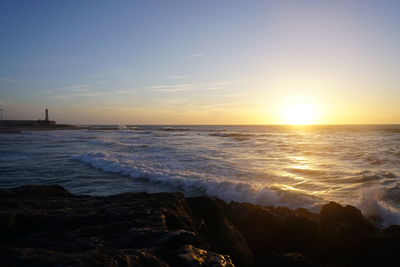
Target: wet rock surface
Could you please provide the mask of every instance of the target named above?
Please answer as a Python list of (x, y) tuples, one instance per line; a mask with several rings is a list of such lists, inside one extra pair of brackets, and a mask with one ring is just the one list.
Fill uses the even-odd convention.
[(396, 266), (397, 251), (400, 244), (400, 226), (392, 226), (381, 230), (374, 227), (361, 213), (357, 208), (350, 206), (342, 206), (333, 202), (324, 205), (319, 215), (304, 209), (291, 210), (284, 207), (265, 207), (244, 203), (226, 203), (220, 200), (205, 197), (185, 198), (181, 193), (161, 193), (157, 194), (131, 193), (103, 197), (85, 196), (75, 196), (59, 186), (23, 186), (15, 189), (0, 189), (0, 261), (3, 266), (357, 266), (361, 265)]

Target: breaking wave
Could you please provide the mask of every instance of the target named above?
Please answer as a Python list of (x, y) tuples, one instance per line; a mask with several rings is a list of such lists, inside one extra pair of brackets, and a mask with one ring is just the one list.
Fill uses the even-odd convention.
[(145, 179), (153, 183), (165, 184), (182, 191), (188, 195), (204, 194), (213, 197), (217, 197), (227, 202), (233, 201), (242, 202), (247, 202), (260, 205), (271, 206), (277, 206), (284, 205), (293, 208), (305, 207), (314, 210), (316, 209), (318, 198), (309, 195), (297, 193), (286, 190), (264, 186), (257, 187), (245, 182), (241, 182), (229, 181), (215, 177), (204, 177), (192, 173), (189, 175), (184, 171), (175, 171), (158, 169), (147, 166), (142, 163), (137, 167), (132, 164), (126, 163), (124, 159), (110, 153), (100, 152), (94, 152), (86, 154), (78, 155), (71, 158), (96, 168), (106, 172), (115, 173), (137, 179)]
[(241, 133), (231, 133), (221, 132), (218, 132), (209, 134), (210, 136), (225, 137), (234, 137), (232, 138), (239, 137), (249, 137), (254, 136), (253, 134)]
[(385, 227), (394, 224), (400, 224), (400, 209), (392, 205), (385, 197), (386, 190), (380, 186), (376, 185), (365, 188), (361, 191), (361, 196), (356, 206), (362, 210), (363, 215), (370, 219), (374, 217), (383, 220), (380, 222), (378, 222), (378, 226)]
[(163, 128), (158, 128), (158, 130), (167, 131), (187, 131), (190, 129), (186, 128), (182, 128), (178, 127), (180, 128), (174, 127), (161, 127)]

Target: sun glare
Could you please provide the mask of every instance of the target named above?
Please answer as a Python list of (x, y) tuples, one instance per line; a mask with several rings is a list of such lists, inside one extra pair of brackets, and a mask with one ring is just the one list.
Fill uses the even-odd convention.
[(283, 116), (284, 122), (285, 124), (298, 125), (306, 125), (315, 123), (317, 115), (317, 113), (316, 109), (314, 105), (310, 103), (295, 103), (287, 106), (283, 109)]

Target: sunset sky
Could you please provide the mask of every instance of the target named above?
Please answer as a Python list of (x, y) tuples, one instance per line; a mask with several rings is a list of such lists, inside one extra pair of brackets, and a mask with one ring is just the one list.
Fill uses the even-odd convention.
[(0, 104), (3, 110), (3, 119), (38, 119), (44, 117), (44, 107), (50, 108), (50, 118), (60, 123), (89, 124), (282, 124), (291, 123), (346, 124), (400, 123), (400, 1), (337, 0), (333, 1), (316, 0), (268, 1), (163, 1), (0, 1)]

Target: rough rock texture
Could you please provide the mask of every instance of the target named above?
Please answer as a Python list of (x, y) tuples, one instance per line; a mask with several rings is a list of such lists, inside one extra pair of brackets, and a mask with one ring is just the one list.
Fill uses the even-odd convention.
[(291, 210), (284, 207), (265, 207), (244, 203), (226, 203), (220, 200), (203, 197), (193, 198), (185, 198), (181, 193), (163, 193), (159, 194), (129, 193), (106, 197), (76, 196), (58, 186), (24, 186), (16, 188), (0, 190), (0, 261), (2, 266), (268, 266), (352, 266), (363, 265), (390, 266), (397, 262), (397, 251), (400, 244), (400, 226), (391, 226), (382, 230), (377, 229), (353, 206), (342, 206), (333, 202), (324, 205), (319, 215), (304, 209)]
[[(0, 192), (0, 261), (7, 266), (82, 266), (88, 265), (107, 266), (195, 266), (198, 261), (203, 266), (229, 266), (231, 259), (227, 256), (207, 251), (204, 253), (194, 247), (206, 247), (199, 237), (191, 211), (181, 193), (163, 194), (130, 193), (106, 197), (74, 196), (61, 187), (55, 186), (25, 186)], [(181, 259), (185, 254), (185, 259), (194, 258), (190, 261)], [(187, 249), (188, 244), (194, 246)]]

